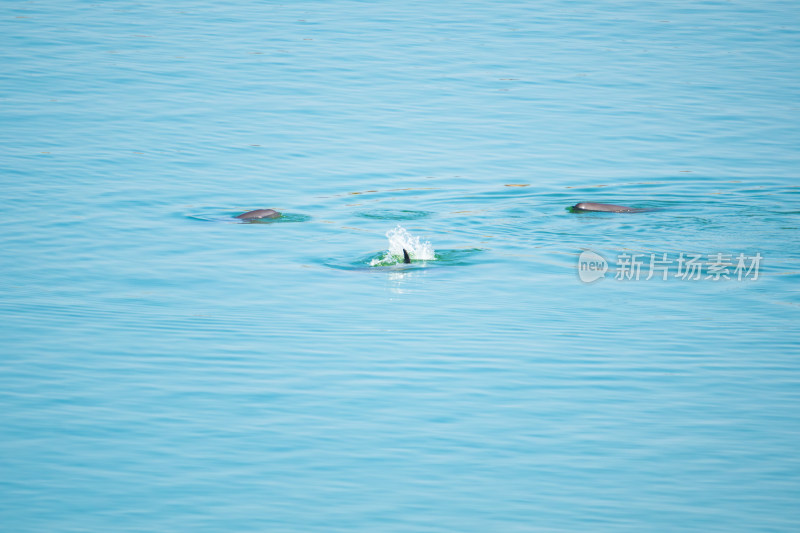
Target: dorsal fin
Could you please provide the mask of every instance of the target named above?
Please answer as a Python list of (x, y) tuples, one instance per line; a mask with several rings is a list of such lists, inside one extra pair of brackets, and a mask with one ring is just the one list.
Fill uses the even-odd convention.
[(403, 262), (407, 264), (412, 262), (409, 255), (405, 248), (403, 250), (404, 257)]

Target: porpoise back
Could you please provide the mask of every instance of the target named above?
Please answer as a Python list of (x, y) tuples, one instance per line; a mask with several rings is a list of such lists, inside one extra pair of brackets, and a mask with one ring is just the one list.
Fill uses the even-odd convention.
[(266, 218), (270, 219), (281, 218), (281, 213), (276, 211), (272, 209), (258, 209), (256, 210), (250, 211), (236, 216), (235, 218), (238, 218), (244, 220), (257, 220)]
[(571, 207), (572, 212), (602, 212), (625, 213), (635, 213), (649, 211), (646, 209), (634, 208), (611, 204), (588, 202), (581, 202)]

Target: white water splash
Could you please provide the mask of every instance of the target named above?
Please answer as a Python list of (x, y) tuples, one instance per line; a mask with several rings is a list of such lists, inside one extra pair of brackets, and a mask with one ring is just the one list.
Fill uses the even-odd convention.
[(422, 242), (419, 237), (414, 237), (404, 228), (399, 225), (397, 227), (388, 231), (385, 236), (389, 239), (389, 249), (383, 256), (374, 259), (370, 262), (370, 266), (382, 266), (395, 264), (403, 262), (403, 249), (407, 251), (412, 261), (417, 260), (435, 260), (435, 252), (430, 242), (426, 241)]

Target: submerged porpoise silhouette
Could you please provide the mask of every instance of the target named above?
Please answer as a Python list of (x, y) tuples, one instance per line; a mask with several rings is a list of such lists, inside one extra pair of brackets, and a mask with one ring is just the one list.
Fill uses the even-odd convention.
[(236, 216), (235, 218), (238, 218), (244, 220), (257, 220), (266, 218), (273, 219), (281, 217), (281, 213), (272, 209), (259, 209), (251, 211)]
[(572, 212), (602, 212), (625, 213), (630, 213), (645, 212), (649, 209), (634, 208), (611, 204), (588, 202), (581, 202), (571, 207)]

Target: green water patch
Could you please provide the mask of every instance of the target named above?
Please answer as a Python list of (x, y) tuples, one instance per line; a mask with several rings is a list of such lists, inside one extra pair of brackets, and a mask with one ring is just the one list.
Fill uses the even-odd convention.
[(380, 220), (416, 220), (430, 217), (434, 213), (427, 211), (409, 210), (387, 209), (380, 209), (376, 210), (363, 211), (356, 213), (356, 215), (365, 218)]
[(434, 253), (434, 258), (425, 260), (413, 260), (409, 263), (403, 263), (403, 256), (389, 255), (386, 250), (362, 256), (352, 261), (332, 259), (325, 261), (324, 264), (329, 267), (342, 270), (381, 271), (400, 271), (459, 266), (465, 266), (478, 263), (481, 254), (486, 249), (478, 248), (464, 249), (438, 250)]
[(246, 224), (272, 224), (281, 223), (304, 222), (308, 221), (313, 218), (309, 215), (294, 213), (282, 212), (280, 218), (268, 218), (252, 220), (243, 220), (235, 217), (243, 212), (241, 211), (220, 210), (186, 215), (188, 218), (201, 221), (223, 223)]

